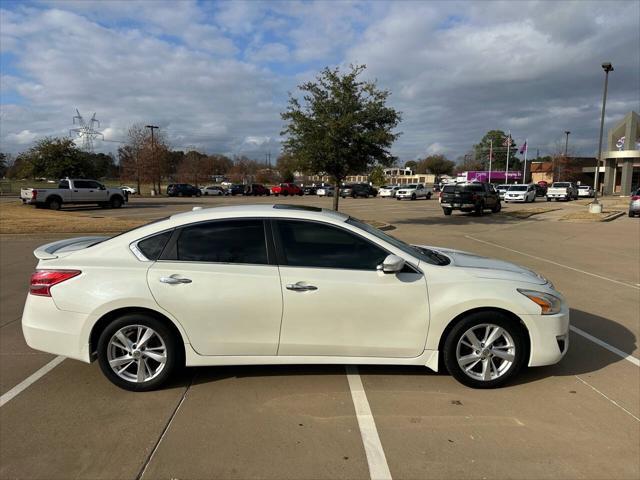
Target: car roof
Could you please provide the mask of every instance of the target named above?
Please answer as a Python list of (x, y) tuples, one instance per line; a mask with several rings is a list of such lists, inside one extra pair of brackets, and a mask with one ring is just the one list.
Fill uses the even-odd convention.
[(281, 217), (317, 220), (344, 221), (349, 218), (346, 214), (332, 210), (316, 207), (312, 207), (301, 205), (279, 204), (255, 204), (253, 205), (247, 205), (225, 206), (202, 209), (175, 214), (170, 217), (171, 220), (175, 220), (178, 224), (188, 223), (220, 218), (253, 217), (271, 217), (276, 218)]

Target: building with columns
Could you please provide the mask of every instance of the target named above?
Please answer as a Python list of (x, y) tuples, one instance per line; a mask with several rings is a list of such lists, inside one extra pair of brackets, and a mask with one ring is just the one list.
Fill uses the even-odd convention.
[(607, 150), (602, 152), (602, 162), (599, 171), (604, 171), (603, 190), (605, 194), (619, 194), (623, 196), (630, 196), (633, 187), (637, 188), (640, 183), (640, 118), (637, 112), (631, 111), (607, 133)]

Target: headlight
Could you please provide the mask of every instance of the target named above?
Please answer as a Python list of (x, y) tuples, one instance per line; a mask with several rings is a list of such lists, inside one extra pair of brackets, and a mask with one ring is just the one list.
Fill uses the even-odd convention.
[(546, 293), (528, 290), (518, 289), (518, 292), (522, 294), (541, 307), (541, 311), (542, 315), (550, 315), (560, 313), (562, 301), (556, 296)]

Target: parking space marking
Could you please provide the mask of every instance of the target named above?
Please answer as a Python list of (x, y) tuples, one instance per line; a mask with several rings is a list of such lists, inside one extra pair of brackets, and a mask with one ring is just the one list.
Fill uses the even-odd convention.
[(22, 392), (49, 372), (67, 358), (62, 356), (58, 356), (52, 360), (34, 373), (5, 393), (0, 396), (0, 407), (4, 406), (4, 405)]
[(581, 382), (590, 388), (610, 402), (614, 405), (622, 410), (637, 421), (640, 422), (640, 418), (639, 418), (612, 399), (602, 392), (595, 387), (576, 375), (575, 377)]
[(513, 249), (491, 242), (479, 239), (469, 235), (465, 235), (466, 238), (482, 243), (495, 247), (501, 248), (518, 254), (532, 258), (558, 266), (580, 273), (591, 276), (614, 283), (634, 289), (640, 290), (640, 287), (629, 283), (613, 279), (579, 269), (544, 258), (533, 255)]
[(384, 451), (382, 447), (376, 426), (357, 366), (350, 365), (345, 367), (349, 386), (364, 447), (370, 474), (371, 480), (390, 480), (392, 479)]
[(607, 343), (572, 325), (570, 325), (570, 329), (576, 333), (606, 349), (628, 361), (635, 365), (635, 366), (640, 367), (640, 360), (637, 358)]

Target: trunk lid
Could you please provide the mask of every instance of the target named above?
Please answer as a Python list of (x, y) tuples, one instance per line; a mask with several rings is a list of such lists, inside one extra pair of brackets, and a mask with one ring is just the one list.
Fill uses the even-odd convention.
[(106, 236), (85, 236), (61, 240), (43, 245), (34, 250), (34, 256), (40, 260), (48, 260), (63, 257), (75, 251), (84, 249), (110, 238)]

